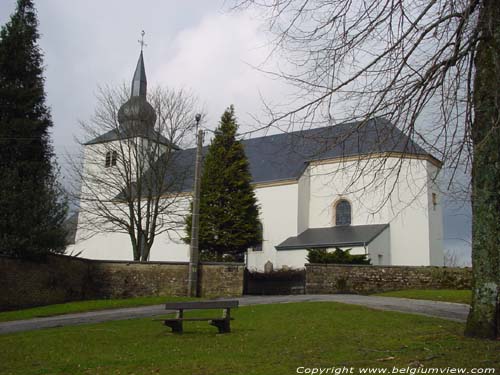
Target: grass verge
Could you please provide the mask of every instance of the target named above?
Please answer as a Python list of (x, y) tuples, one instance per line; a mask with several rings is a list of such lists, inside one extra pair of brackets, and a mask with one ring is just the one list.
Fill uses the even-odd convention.
[(400, 291), (396, 291), (374, 294), (378, 296), (406, 298), (437, 301), (470, 304), (471, 302), (471, 290), (402, 290)]
[(251, 306), (234, 309), (233, 333), (221, 335), (205, 322), (186, 322), (184, 335), (175, 335), (157, 321), (143, 319), (50, 329), (0, 336), (0, 374), (202, 374), (206, 375), (225, 374), (267, 375), (296, 374), (298, 366), (315, 367), (375, 367), (384, 368), (429, 367), (500, 368), (500, 342), (463, 338), (463, 324), (424, 316), (373, 310), (366, 308), (329, 302), (314, 302)]
[(142, 297), (123, 299), (94, 300), (70, 302), (62, 304), (57, 304), (38, 307), (12, 311), (0, 312), (0, 322), (35, 318), (83, 312), (118, 308), (133, 307), (160, 304), (170, 301), (170, 302), (191, 300), (193, 298), (183, 297), (162, 296), (164, 297)]

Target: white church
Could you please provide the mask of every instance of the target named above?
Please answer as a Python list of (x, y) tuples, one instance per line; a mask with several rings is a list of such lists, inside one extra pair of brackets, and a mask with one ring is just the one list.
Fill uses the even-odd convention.
[[(306, 262), (307, 249), (319, 248), (336, 249), (351, 249), (351, 254), (367, 254), (373, 265), (407, 265), (412, 266), (443, 265), (443, 231), (442, 202), (437, 183), (437, 176), (442, 164), (384, 118), (375, 118), (366, 123), (350, 123), (242, 140), (249, 161), (255, 192), (260, 208), (260, 219), (263, 230), (262, 245), (247, 250), (245, 261), (249, 269), (262, 271), (266, 262), (272, 262), (274, 269), (287, 268), (301, 269)], [(127, 234), (106, 230), (89, 236), (83, 222), (91, 219), (83, 209), (79, 215), (73, 252), (84, 258), (133, 261), (132, 245)], [(156, 237), (149, 256), (150, 261), (189, 261), (189, 246), (182, 241), (183, 227), (174, 232), (164, 233)], [(104, 175), (117, 166), (112, 154), (103, 156), (97, 165), (88, 159), (104, 147), (120, 140), (120, 129), (100, 135), (85, 144), (84, 171), (100, 169)], [(133, 78), (131, 99), (119, 110), (118, 118), (128, 111), (128, 103), (139, 100), (145, 103), (147, 86), (142, 51)], [(194, 165), (194, 149), (176, 148), (174, 152), (188, 164)], [(183, 213), (187, 213), (193, 187), (189, 177), (183, 189), (184, 195)], [(136, 137), (146, 139), (147, 132)]]

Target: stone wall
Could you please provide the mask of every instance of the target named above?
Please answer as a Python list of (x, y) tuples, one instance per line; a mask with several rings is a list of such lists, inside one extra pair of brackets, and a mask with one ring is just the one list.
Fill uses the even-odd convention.
[[(102, 261), (54, 255), (41, 262), (32, 262), (0, 257), (0, 311), (81, 300), (149, 296), (187, 296), (188, 262), (150, 262)], [(207, 298), (233, 296), (241, 296), (243, 291), (244, 265), (239, 263), (207, 263), (200, 266), (200, 295)]]
[(146, 296), (186, 296), (188, 291), (188, 263), (184, 262), (151, 262), (145, 263), (137, 262), (115, 261), (97, 261), (93, 260), (89, 261), (90, 267), (90, 277), (92, 281), (91, 292), (96, 298), (124, 298)]
[(59, 303), (84, 299), (93, 297), (88, 295), (89, 275), (89, 263), (84, 260), (59, 256), (52, 256), (41, 262), (32, 262), (15, 259), (0, 257), (0, 310), (7, 310), (17, 308)]
[(200, 277), (199, 283), (200, 287), (199, 292), (200, 296), (208, 298), (223, 296), (241, 296), (243, 293), (244, 275), (245, 265), (241, 263), (219, 263), (205, 262), (201, 264), (199, 277)]
[(356, 265), (312, 264), (306, 264), (306, 294), (324, 294), (347, 293), (367, 294), (388, 291), (410, 289), (470, 289), (472, 278), (471, 268), (426, 267), (400, 266), (378, 266)]

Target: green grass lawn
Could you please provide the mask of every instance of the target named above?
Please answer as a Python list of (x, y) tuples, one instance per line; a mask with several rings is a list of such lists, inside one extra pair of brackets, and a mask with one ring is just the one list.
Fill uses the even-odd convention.
[(98, 300), (80, 301), (61, 304), (57, 304), (13, 311), (0, 312), (0, 322), (5, 321), (28, 319), (38, 317), (42, 317), (81, 312), (118, 308), (143, 306), (148, 305), (161, 304), (170, 301), (172, 302), (190, 300), (188, 297), (170, 297), (141, 297), (125, 299), (116, 299)]
[(464, 338), (462, 334), (464, 326), (459, 323), (421, 316), (373, 310), (361, 307), (327, 302), (296, 303), (242, 307), (234, 310), (233, 333), (220, 335), (206, 322), (186, 322), (184, 335), (174, 335), (158, 321), (143, 319), (50, 329), (0, 336), (0, 374), (145, 374), (260, 374), (264, 375), (295, 374), (298, 366), (330, 367), (335, 366), (361, 367), (370, 366), (391, 368), (412, 366), (439, 367), (487, 367), (500, 368), (500, 342)]
[(471, 300), (471, 290), (400, 290), (402, 291), (397, 291), (374, 294), (378, 296), (395, 297), (415, 299), (450, 302), (459, 303), (470, 304)]

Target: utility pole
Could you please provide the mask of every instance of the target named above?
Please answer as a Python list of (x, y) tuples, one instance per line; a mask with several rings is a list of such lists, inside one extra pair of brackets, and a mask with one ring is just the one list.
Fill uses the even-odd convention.
[(198, 241), (199, 229), (199, 215), (201, 172), (201, 171), (203, 132), (199, 127), (199, 123), (202, 115), (198, 114), (195, 116), (197, 131), (197, 147), (195, 167), (195, 172), (194, 185), (192, 221), (190, 251), (189, 273), (188, 280), (189, 297), (198, 297), (198, 283), (199, 251)]

